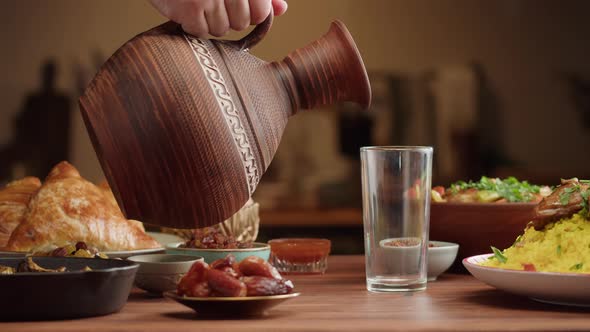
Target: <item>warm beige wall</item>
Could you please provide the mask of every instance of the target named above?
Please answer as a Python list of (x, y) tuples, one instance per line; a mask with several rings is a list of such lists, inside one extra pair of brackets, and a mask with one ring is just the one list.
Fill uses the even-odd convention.
[[(23, 94), (38, 86), (39, 64), (49, 55), (56, 59), (60, 67), (59, 87), (72, 95), (75, 93), (73, 69), (74, 63), (78, 61), (89, 66), (91, 61), (90, 53), (97, 48), (106, 55), (110, 54), (126, 40), (138, 32), (156, 24), (163, 20), (150, 6), (146, 1), (93, 1), (59, 0), (45, 1), (35, 0), (3, 1), (0, 13), (2, 49), (0, 62), (2, 77), (0, 84), (0, 142), (4, 142), (11, 134), (11, 119), (21, 106)], [(96, 181), (103, 176), (76, 108), (74, 123), (74, 141), (71, 147), (73, 154), (72, 162), (86, 175)]]
[[(293, 48), (304, 45), (325, 31), (333, 18), (341, 18), (352, 31), (369, 69), (390, 70), (416, 76), (426, 70), (441, 66), (479, 60), (486, 66), (492, 83), (503, 103), (509, 153), (512, 157), (529, 165), (568, 170), (582, 169), (590, 160), (590, 155), (579, 152), (590, 139), (590, 133), (582, 131), (558, 73), (569, 69), (590, 73), (590, 44), (586, 39), (590, 24), (586, 14), (590, 12), (590, 3), (583, 1), (546, 1), (524, 0), (483, 1), (461, 0), (450, 1), (406, 0), (292, 0), (287, 15), (277, 19), (272, 31), (254, 53), (267, 60), (280, 58)], [(109, 55), (122, 43), (137, 33), (164, 20), (143, 0), (101, 1), (54, 0), (50, 1), (22, 0), (18, 1), (3, 1), (0, 16), (2, 48), (0, 66), (0, 143), (10, 137), (10, 120), (19, 106), (23, 93), (37, 85), (38, 64), (48, 55), (56, 56), (63, 70), (59, 85), (70, 92), (73, 88), (71, 66), (76, 59), (89, 64), (89, 52), (96, 48)], [(76, 140), (73, 145), (73, 160), (86, 175), (94, 179), (101, 177), (99, 169), (77, 113)], [(424, 126), (416, 126), (417, 131), (423, 130)]]

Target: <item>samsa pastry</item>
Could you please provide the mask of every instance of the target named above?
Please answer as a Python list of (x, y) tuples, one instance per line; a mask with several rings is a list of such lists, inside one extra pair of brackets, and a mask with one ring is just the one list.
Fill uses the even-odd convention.
[(22, 221), (12, 233), (6, 249), (11, 251), (42, 252), (83, 241), (90, 247), (96, 248), (100, 251), (117, 251), (156, 248), (160, 247), (159, 243), (144, 232), (138, 222), (125, 219), (119, 208), (105, 195), (104, 190), (90, 182), (83, 179), (75, 168), (67, 162), (62, 162), (54, 167), (40, 188), (32, 198)]
[[(99, 189), (101, 189), (104, 194), (113, 207), (117, 209), (120, 209), (118, 204), (110, 187), (107, 181), (103, 180), (97, 185)], [(130, 219), (129, 221), (137, 224), (138, 227), (145, 231), (145, 229), (142, 222)]]
[(41, 183), (39, 179), (35, 177), (25, 177), (25, 178), (8, 183), (0, 192), (0, 247), (4, 247), (6, 245), (11, 234), (21, 221), (26, 211), (27, 207), (32, 195), (41, 187)]
[(110, 187), (107, 181), (103, 180), (97, 185), (100, 190), (101, 190), (108, 200), (112, 205), (117, 207), (119, 209), (118, 204)]

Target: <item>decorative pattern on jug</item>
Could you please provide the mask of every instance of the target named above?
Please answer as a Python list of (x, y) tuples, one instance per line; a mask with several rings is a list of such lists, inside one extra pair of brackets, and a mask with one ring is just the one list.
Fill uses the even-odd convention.
[(235, 145), (241, 157), (244, 168), (246, 178), (248, 182), (248, 190), (251, 196), (260, 180), (260, 173), (254, 155), (254, 153), (243, 125), (238, 113), (238, 111), (223, 77), (205, 42), (200, 39), (190, 35), (184, 34), (184, 35), (201, 67), (217, 102), (233, 137)]

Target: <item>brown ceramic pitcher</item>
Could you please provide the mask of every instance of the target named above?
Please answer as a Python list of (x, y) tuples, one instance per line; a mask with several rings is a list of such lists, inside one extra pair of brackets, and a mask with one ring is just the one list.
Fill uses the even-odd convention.
[(180, 228), (198, 228), (218, 223), (229, 217), (242, 207), (255, 190), (262, 175), (272, 160), (289, 117), (301, 109), (309, 109), (342, 101), (353, 101), (367, 108), (371, 98), (369, 82), (361, 57), (350, 34), (342, 22), (334, 21), (326, 34), (306, 47), (294, 51), (281, 61), (269, 63), (252, 56), (247, 50), (262, 39), (272, 24), (272, 15), (240, 41), (205, 40), (185, 34), (177, 24), (169, 22), (141, 34), (126, 43), (104, 64), (80, 99), (83, 118), (104, 172), (121, 208), (127, 217), (156, 225)]

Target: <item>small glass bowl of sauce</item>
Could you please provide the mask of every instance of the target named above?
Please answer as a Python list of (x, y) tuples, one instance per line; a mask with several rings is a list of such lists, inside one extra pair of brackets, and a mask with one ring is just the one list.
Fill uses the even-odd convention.
[(269, 260), (271, 264), (277, 268), (280, 273), (291, 274), (324, 274), (327, 268), (327, 261), (331, 248), (331, 241), (327, 239), (313, 238), (282, 238), (280, 239), (273, 239), (268, 242), (271, 248), (271, 252)]

